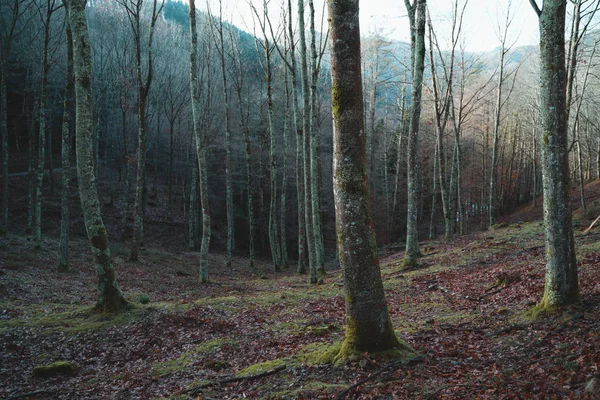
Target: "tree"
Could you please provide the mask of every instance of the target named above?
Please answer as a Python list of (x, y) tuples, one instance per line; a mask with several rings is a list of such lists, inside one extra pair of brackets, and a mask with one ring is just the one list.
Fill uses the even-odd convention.
[(42, 63), (41, 72), (41, 86), (39, 102), (39, 130), (38, 153), (38, 164), (36, 174), (36, 185), (34, 229), (34, 244), (36, 248), (41, 248), (41, 224), (42, 202), (42, 192), (45, 160), (46, 140), (47, 116), (46, 118), (48, 75), (51, 65), (49, 60), (50, 30), (50, 26), (52, 15), (57, 11), (60, 6), (56, 4), (55, 0), (46, 0), (44, 15), (40, 6), (39, 12), (42, 17), (44, 31), (43, 38)]
[(61, 145), (62, 188), (61, 199), (61, 228), (58, 271), (68, 271), (70, 268), (68, 247), (69, 243), (70, 209), (70, 187), (71, 163), (70, 159), (71, 147), (71, 116), (74, 80), (73, 73), (73, 57), (72, 34), (70, 26), (67, 17), (66, 26), (67, 54), (67, 63), (64, 98), (63, 113)]
[(351, 355), (375, 351), (396, 350), (403, 356), (413, 353), (411, 348), (396, 337), (390, 320), (379, 267), (376, 242), (371, 219), (369, 189), (367, 177), (361, 69), (360, 40), (358, 13), (358, 0), (329, 0), (328, 4), (331, 38), (332, 106), (334, 122), (334, 189), (338, 251), (343, 272), (346, 297), (346, 323), (345, 338), (339, 353), (335, 355), (334, 362), (343, 362)]
[(275, 47), (272, 44), (267, 35), (267, 20), (268, 2), (263, 0), (263, 11), (261, 15), (252, 5), (252, 9), (257, 19), (264, 37), (263, 41), (256, 40), (257, 54), (260, 53), (258, 45), (261, 46), (264, 53), (264, 61), (263, 68), (265, 75), (265, 81), (267, 96), (267, 126), (269, 145), (270, 194), (269, 217), (268, 228), (269, 242), (274, 270), (277, 272), (281, 271), (282, 264), (281, 249), (279, 242), (280, 237), (278, 233), (276, 213), (277, 211), (277, 163), (275, 133), (273, 121), (273, 90), (272, 81), (273, 73), (271, 62), (272, 55)]
[(98, 299), (96, 307), (98, 311), (112, 313), (124, 310), (128, 305), (117, 284), (115, 270), (111, 260), (110, 250), (107, 231), (103, 222), (98, 194), (97, 181), (93, 160), (94, 155), (92, 139), (93, 135), (92, 70), (91, 48), (89, 42), (87, 24), (85, 14), (85, 0), (68, 0), (68, 7), (69, 21), (72, 31), (76, 102), (76, 139), (77, 171), (81, 204), (88, 237), (91, 245), (97, 279)]
[(412, 5), (409, 0), (405, 0), (405, 5), (407, 9), (410, 23), (411, 35), (411, 66), (412, 86), (410, 128), (408, 141), (407, 174), (408, 182), (407, 186), (408, 193), (406, 247), (403, 263), (408, 266), (415, 265), (420, 254), (418, 240), (418, 223), (417, 219), (418, 213), (418, 139), (421, 108), (421, 99), (424, 69), (425, 47), (425, 24), (426, 0), (413, 0)]
[(196, 154), (198, 161), (199, 175), (200, 198), (202, 213), (202, 228), (203, 226), (200, 256), (200, 283), (209, 283), (208, 274), (208, 253), (211, 235), (211, 222), (209, 205), (208, 186), (206, 162), (206, 148), (201, 131), (200, 121), (201, 117), (200, 102), (200, 86), (198, 80), (198, 34), (196, 24), (196, 12), (194, 0), (189, 0), (190, 34), (191, 45), (190, 50), (190, 85), (192, 104), (193, 129), (194, 133), (196, 148)]
[(136, 190), (134, 210), (134, 224), (132, 245), (129, 260), (137, 261), (140, 247), (142, 246), (143, 226), (144, 191), (146, 175), (146, 165), (147, 119), (147, 112), (148, 98), (153, 79), (153, 55), (152, 48), (156, 24), (165, 1), (153, 0), (150, 24), (148, 33), (146, 65), (147, 71), (144, 75), (142, 68), (142, 37), (143, 31), (141, 23), (144, 0), (120, 0), (120, 3), (126, 10), (134, 38), (136, 59), (136, 77), (138, 97), (138, 134)]
[(569, 172), (567, 142), (566, 78), (565, 59), (565, 26), (566, 0), (544, 0), (541, 10), (535, 0), (529, 0), (539, 19), (540, 43), (541, 125), (541, 138), (543, 195), (546, 259), (545, 288), (543, 297), (539, 307), (545, 309), (577, 303), (580, 299), (569, 193)]

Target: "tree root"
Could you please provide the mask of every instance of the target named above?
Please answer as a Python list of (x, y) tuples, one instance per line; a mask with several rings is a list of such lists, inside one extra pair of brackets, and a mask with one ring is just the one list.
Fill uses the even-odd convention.
[(362, 385), (367, 382), (372, 380), (383, 373), (390, 371), (394, 371), (401, 367), (401, 366), (411, 364), (409, 363), (419, 362), (425, 359), (429, 353), (428, 350), (424, 355), (420, 355), (416, 357), (409, 359), (408, 361), (404, 360), (400, 360), (394, 361), (388, 364), (384, 367), (378, 371), (359, 381), (338, 394), (334, 400), (343, 400), (349, 392)]
[(258, 374), (245, 376), (233, 377), (228, 378), (217, 381), (210, 382), (185, 390), (184, 393), (188, 393), (193, 396), (198, 395), (202, 389), (213, 386), (218, 386), (230, 383), (242, 381), (246, 381), (258, 379), (275, 374), (286, 369), (288, 367), (285, 365), (281, 365), (271, 370), (267, 371)]

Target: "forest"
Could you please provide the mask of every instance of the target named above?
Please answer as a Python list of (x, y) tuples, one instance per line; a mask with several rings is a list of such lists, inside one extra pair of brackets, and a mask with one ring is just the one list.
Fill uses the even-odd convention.
[[(1, 0), (0, 5), (0, 134), (1, 138), (0, 241), (0, 399), (218, 399), (595, 398), (600, 396), (600, 87), (600, 0), (522, 0), (498, 1), (494, 51), (469, 50), (467, 10), (482, 6), (471, 0), (448, 0), (450, 13), (440, 18), (430, 0), (403, 0), (410, 41), (405, 43), (359, 25), (359, 0), (248, 1), (245, 27), (233, 24), (230, 4), (222, 0), (202, 3), (167, 0)], [(515, 16), (526, 7), (539, 31), (539, 45), (518, 45)]]

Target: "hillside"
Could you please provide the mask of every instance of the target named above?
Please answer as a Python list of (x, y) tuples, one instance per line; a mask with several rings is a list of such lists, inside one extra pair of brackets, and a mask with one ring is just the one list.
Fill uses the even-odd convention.
[[(319, 353), (344, 337), (344, 301), (340, 270), (331, 270), (320, 285), (312, 286), (290, 269), (276, 276), (266, 264), (259, 264), (255, 271), (248, 271), (246, 258), (236, 257), (231, 270), (224, 270), (224, 256), (211, 255), (211, 285), (197, 284), (198, 254), (171, 246), (159, 246), (159, 238), (153, 238), (137, 263), (125, 262), (129, 250), (125, 244), (113, 242), (113, 255), (121, 288), (133, 305), (128, 313), (116, 316), (90, 314), (95, 297), (95, 279), (88, 245), (79, 232), (71, 243), (73, 273), (56, 273), (58, 238), (46, 237), (43, 250), (34, 251), (28, 238), (20, 233), (0, 240), (0, 398), (61, 399), (201, 398), (206, 399), (249, 398), (311, 399), (320, 398), (527, 398), (597, 398), (600, 394), (600, 252), (598, 226), (585, 236), (581, 233), (600, 209), (597, 205), (600, 185), (595, 181), (588, 186), (588, 212), (575, 211), (580, 281), (584, 302), (578, 307), (547, 315), (534, 315), (529, 310), (542, 296), (544, 268), (543, 234), (538, 209), (530, 205), (505, 218), (504, 227), (447, 241), (424, 241), (420, 270), (400, 271), (401, 253), (392, 246), (381, 251), (382, 276), (396, 333), (423, 355), (407, 365), (390, 364), (383, 356), (367, 354), (344, 367), (336, 368), (318, 364)], [(65, 360), (76, 366), (73, 374), (44, 378), (32, 376), (33, 367)], [(379, 374), (345, 394), (340, 393), (373, 374)], [(50, 225), (59, 217), (50, 211)]]

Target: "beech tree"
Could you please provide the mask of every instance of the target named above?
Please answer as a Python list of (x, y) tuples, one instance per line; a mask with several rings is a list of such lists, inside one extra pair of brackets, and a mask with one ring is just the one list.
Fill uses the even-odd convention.
[(541, 9), (536, 0), (529, 0), (539, 19), (540, 43), (541, 125), (541, 139), (543, 195), (546, 259), (545, 288), (543, 297), (539, 307), (545, 309), (577, 303), (580, 299), (569, 190), (569, 173), (567, 141), (567, 127), (568, 119), (566, 107), (566, 90), (567, 76), (565, 66), (565, 26), (566, 0), (543, 0)]
[(128, 304), (117, 285), (115, 269), (112, 263), (107, 231), (103, 222), (102, 213), (98, 196), (97, 180), (93, 161), (94, 153), (92, 139), (93, 135), (92, 70), (91, 49), (88, 37), (87, 23), (85, 13), (85, 0), (64, 0), (68, 7), (69, 21), (72, 31), (76, 102), (76, 137), (77, 171), (81, 204), (88, 238), (90, 242), (96, 271), (98, 294), (97, 311), (110, 313), (118, 312), (126, 308)]
[(346, 361), (349, 356), (374, 351), (397, 350), (403, 357), (413, 353), (412, 349), (396, 337), (391, 322), (384, 293), (378, 259), (376, 241), (372, 226), (368, 180), (367, 175), (361, 69), (361, 60), (358, 0), (329, 0), (328, 4), (331, 38), (332, 105), (334, 124), (334, 166), (333, 175), (338, 253), (343, 272), (346, 301), (346, 323), (345, 338), (339, 352), (332, 361), (339, 363)]
[(202, 213), (202, 237), (200, 253), (200, 283), (209, 283), (208, 272), (208, 254), (211, 236), (211, 222), (209, 205), (208, 186), (206, 159), (206, 147), (203, 136), (201, 132), (200, 119), (201, 121), (200, 86), (198, 80), (198, 35), (196, 23), (196, 17), (195, 0), (189, 0), (190, 36), (191, 43), (190, 52), (190, 84), (192, 107), (193, 128), (196, 148), (196, 156), (198, 160), (199, 177), (198, 181), (200, 192), (200, 198)]
[(145, 74), (142, 70), (142, 36), (144, 31), (141, 26), (142, 15), (144, 0), (120, 0), (120, 3), (126, 10), (134, 38), (135, 50), (136, 78), (138, 98), (137, 103), (138, 107), (138, 137), (136, 190), (134, 210), (134, 219), (133, 238), (129, 261), (137, 261), (139, 250), (143, 243), (143, 227), (144, 191), (146, 176), (146, 152), (148, 127), (147, 112), (148, 98), (153, 79), (153, 55), (152, 48), (156, 24), (165, 1), (153, 0), (147, 43), (147, 54), (145, 62), (147, 70)]
[(407, 190), (408, 201), (407, 210), (407, 221), (406, 248), (403, 263), (408, 266), (417, 264), (417, 259), (420, 254), (418, 239), (418, 183), (419, 179), (418, 168), (418, 144), (419, 126), (421, 111), (421, 99), (424, 69), (425, 47), (425, 26), (426, 0), (413, 0), (412, 5), (409, 0), (404, 0), (408, 13), (411, 32), (411, 67), (412, 85), (410, 127), (408, 139), (407, 174), (408, 179)]
[(69, 246), (70, 206), (71, 146), (71, 116), (74, 80), (73, 71), (73, 58), (72, 35), (71, 29), (67, 17), (66, 26), (67, 54), (67, 63), (64, 96), (61, 149), (62, 182), (61, 205), (61, 228), (58, 271), (68, 271), (70, 268), (68, 246)]

